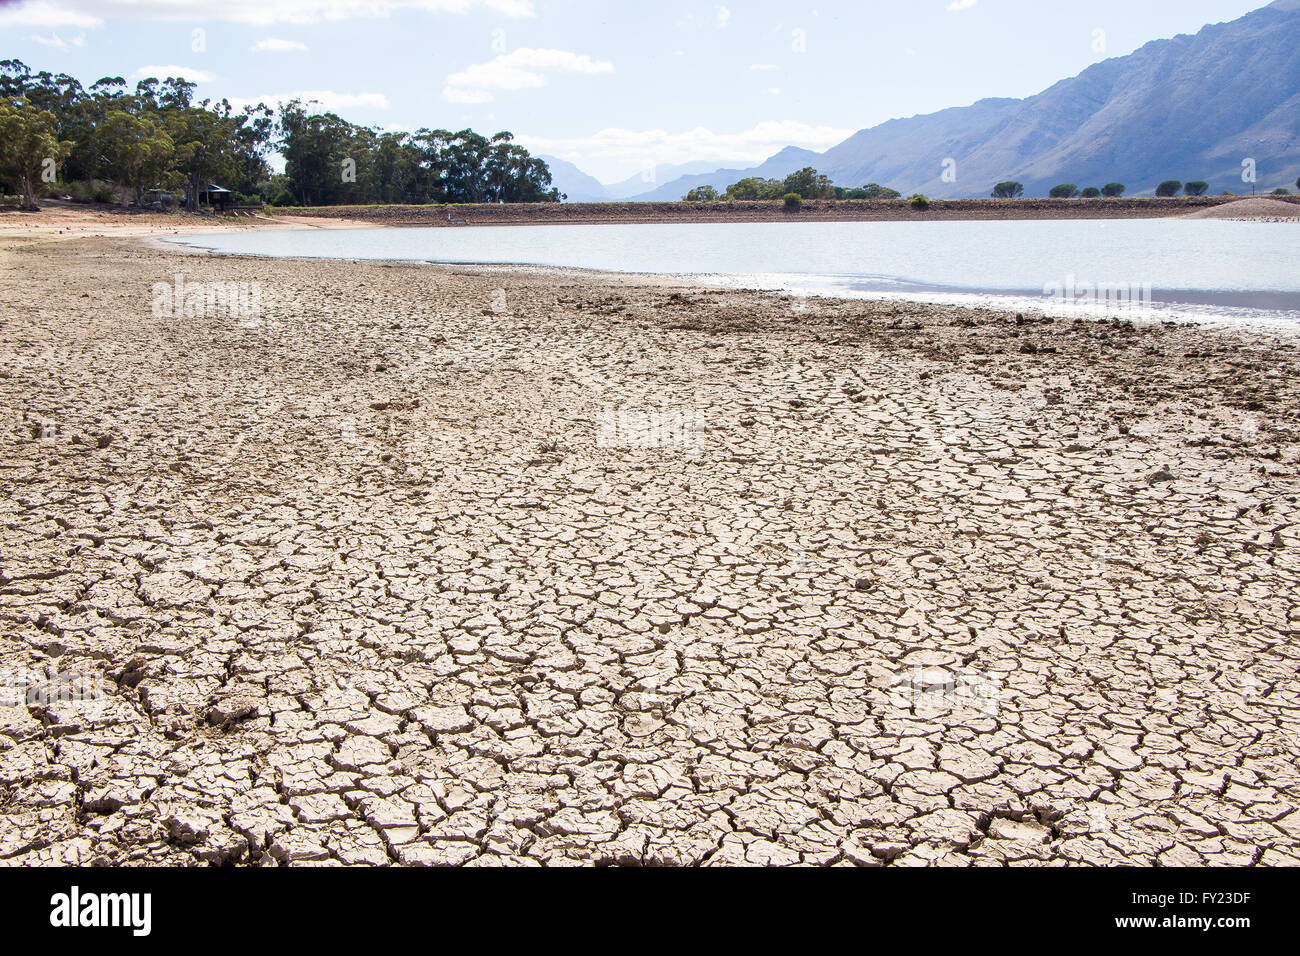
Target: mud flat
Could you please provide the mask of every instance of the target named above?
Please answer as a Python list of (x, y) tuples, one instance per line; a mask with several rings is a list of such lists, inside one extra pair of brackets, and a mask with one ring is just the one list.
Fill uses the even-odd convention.
[[(0, 522), (0, 859), (6, 863), (1030, 865), (1034, 864), (1300, 864), (1299, 535), (1300, 342), (1292, 334), (1055, 320), (904, 304), (808, 301), (587, 275), (368, 263), (222, 258), (154, 248), (134, 238), (41, 239), (0, 238)], [(187, 287), (258, 289), (256, 312), (176, 315), (158, 293), (180, 273)]]

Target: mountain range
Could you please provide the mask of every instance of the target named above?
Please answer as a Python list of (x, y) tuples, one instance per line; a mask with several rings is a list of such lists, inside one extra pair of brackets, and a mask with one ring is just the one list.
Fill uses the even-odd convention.
[[(733, 171), (716, 169), (714, 162), (698, 161), (685, 164), (659, 165), (615, 184), (603, 184), (571, 163), (555, 157), (541, 155), (551, 169), (553, 184), (566, 194), (569, 202), (594, 202), (635, 200), (646, 201), (660, 198), (657, 194), (662, 188), (654, 184), (661, 182), (673, 183), (691, 181), (703, 174), (722, 176)], [(821, 155), (805, 150), (796, 150), (797, 153), (814, 157)], [(672, 199), (680, 199), (681, 195), (674, 194)], [(691, 188), (687, 185), (683, 193)], [(787, 175), (792, 169), (780, 175)]]
[(1024, 183), (1026, 196), (1041, 196), (1058, 183), (1101, 186), (1114, 180), (1127, 185), (1129, 195), (1152, 195), (1158, 183), (1168, 179), (1208, 181), (1211, 192), (1251, 192), (1242, 172), (1255, 168), (1259, 193), (1281, 186), (1295, 188), (1300, 171), (1300, 0), (1279, 0), (1234, 21), (1206, 26), (1199, 33), (1152, 41), (1128, 56), (1105, 60), (1026, 99), (985, 99), (968, 106), (887, 122), (859, 132), (823, 153), (790, 147), (749, 169), (659, 168), (652, 188), (639, 176), (617, 186), (604, 186), (568, 162), (551, 161), (555, 183), (571, 200), (675, 201), (697, 186), (711, 185), (720, 190), (748, 176), (779, 178), (811, 165), (844, 187), (876, 182), (909, 194), (917, 191), (936, 198), (987, 197), (994, 184), (1007, 179)]

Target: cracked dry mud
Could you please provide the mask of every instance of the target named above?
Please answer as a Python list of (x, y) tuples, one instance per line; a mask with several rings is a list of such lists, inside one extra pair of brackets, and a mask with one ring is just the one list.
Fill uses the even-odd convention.
[[(0, 708), (0, 859), (9, 864), (1135, 864), (1288, 865), (1300, 862), (1297, 661), (1297, 340), (1292, 334), (1031, 319), (914, 305), (789, 300), (616, 278), (382, 264), (217, 259), (111, 239), (10, 246), (0, 261), (0, 403), (5, 439), (0, 570), (0, 667), (11, 684), (56, 672), (64, 693), (26, 694)], [(260, 281), (266, 305), (258, 322), (152, 315), (151, 286), (182, 271), (189, 282)], [(683, 443), (638, 448), (637, 422)]]

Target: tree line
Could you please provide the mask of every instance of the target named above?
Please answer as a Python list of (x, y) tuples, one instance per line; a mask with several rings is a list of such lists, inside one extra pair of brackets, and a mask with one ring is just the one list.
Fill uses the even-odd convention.
[(691, 190), (683, 199), (688, 202), (766, 200), (784, 200), (789, 204), (806, 199), (897, 199), (902, 195), (893, 189), (872, 183), (859, 188), (847, 188), (834, 185), (830, 178), (811, 167), (806, 167), (780, 179), (767, 179), (759, 177), (749, 177), (729, 186), (722, 193), (709, 184)]
[[(901, 192), (872, 182), (858, 189), (835, 186), (830, 178), (809, 166), (781, 179), (745, 178), (721, 191), (711, 185), (702, 185), (691, 190), (682, 198), (687, 202), (762, 200), (785, 200), (788, 206), (805, 199), (900, 199)], [(1124, 184), (1113, 182), (1101, 187), (1080, 188), (1073, 184), (1064, 184), (1054, 187), (1049, 194), (1051, 198), (1065, 198), (1122, 197), (1127, 190)], [(1016, 181), (1004, 181), (993, 187), (992, 198), (1023, 198), (1024, 185)], [(1209, 185), (1200, 181), (1186, 184), (1187, 195), (1202, 195)], [(1175, 190), (1184, 188), (1180, 181)]]
[[(1060, 184), (1049, 190), (1049, 198), (1057, 199), (1106, 197), (1115, 198), (1123, 196), (1127, 186), (1119, 183), (1110, 183), (1105, 186), (1080, 188), (1074, 184)], [(1167, 180), (1156, 186), (1155, 195), (1162, 198), (1170, 198), (1178, 196), (1180, 192), (1185, 196), (1194, 197), (1205, 196), (1211, 185), (1203, 180), (1194, 180), (1185, 183), (1179, 180)], [(1021, 198), (1024, 193), (1023, 184), (1015, 181), (1007, 181), (995, 185), (992, 194), (993, 198)], [(1289, 190), (1284, 187), (1273, 190), (1274, 195), (1289, 195)], [(1300, 189), (1300, 179), (1296, 186)]]
[[(1053, 187), (1049, 192), (1049, 198), (1118, 198), (1123, 196), (1127, 188), (1124, 184), (1113, 182), (1100, 187), (1088, 187), (1081, 189), (1076, 184), (1063, 184)], [(993, 198), (1021, 198), (1024, 194), (1024, 185), (1016, 181), (1005, 181), (995, 185), (991, 194)]]
[[(122, 77), (105, 77), (86, 88), (68, 74), (35, 73), (18, 59), (0, 61), (0, 185), (30, 208), (40, 194), (53, 192), (108, 202), (122, 193), (141, 205), (152, 188), (183, 196), (187, 209), (197, 209), (201, 194), (213, 182), (231, 190), (239, 200), (287, 205), (557, 202), (564, 198), (551, 185), (550, 169), (503, 132), (487, 138), (471, 130), (420, 129), (414, 133), (384, 132), (357, 125), (296, 99), (276, 111), (262, 103), (237, 110), (225, 99), (195, 101), (195, 84), (178, 77), (142, 79), (131, 89)], [(266, 158), (275, 150), (285, 158), (285, 173), (273, 174)]]
[[(749, 177), (731, 185), (723, 192), (708, 184), (692, 189), (683, 199), (687, 202), (758, 200), (785, 200), (788, 205), (796, 205), (801, 199), (899, 199), (902, 195), (897, 191), (874, 183), (853, 189), (835, 186), (830, 179), (813, 168), (808, 167), (787, 176), (784, 180)], [(1075, 184), (1062, 184), (1052, 187), (1048, 194), (1052, 199), (1087, 198), (1118, 198), (1126, 195), (1126, 184), (1112, 182), (1099, 187), (1080, 187)], [(1157, 197), (1174, 197), (1180, 194), (1192, 197), (1204, 196), (1211, 186), (1205, 180), (1195, 180), (1184, 183), (1179, 180), (1167, 180), (1157, 186), (1155, 193)], [(993, 198), (1005, 199), (1024, 198), (1025, 188), (1021, 182), (1009, 180), (995, 184), (991, 194)], [(1284, 187), (1273, 190), (1274, 195), (1286, 195), (1290, 191)], [(1300, 190), (1300, 178), (1296, 184)]]
[[(1049, 198), (1118, 198), (1123, 196), (1127, 188), (1124, 184), (1113, 182), (1101, 187), (1088, 187), (1081, 189), (1076, 184), (1063, 184), (1053, 187), (1049, 192)], [(1016, 181), (1005, 181), (995, 185), (991, 194), (993, 198), (1021, 198), (1024, 194), (1024, 185)]]
[[(1207, 182), (1199, 180), (1189, 182), (1185, 184), (1178, 180), (1168, 180), (1161, 183), (1156, 190), (1156, 197), (1175, 197), (1181, 190), (1185, 196), (1204, 196), (1208, 191), (1210, 186)], [(1289, 195), (1289, 190), (1285, 187), (1279, 187), (1273, 190), (1273, 195)], [(1297, 187), (1300, 188), (1300, 179), (1297, 179)], [(1226, 190), (1224, 195), (1231, 195)]]

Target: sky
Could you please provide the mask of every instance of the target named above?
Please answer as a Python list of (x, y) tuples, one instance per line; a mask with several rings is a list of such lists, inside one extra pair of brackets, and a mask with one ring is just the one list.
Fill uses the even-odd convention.
[(733, 0), (726, 2), (591, 0), (0, 0), (0, 59), (17, 57), (35, 70), (68, 73), (88, 85), (103, 76), (183, 76), (198, 83), (198, 97), (273, 104), (299, 95), (354, 122), (391, 130), (471, 127), (485, 134), (509, 129), (530, 150), (570, 161), (603, 182), (612, 183), (666, 164), (754, 165), (789, 144), (821, 151), (880, 121), (969, 104), (987, 96), (1030, 96), (1100, 60), (1130, 53), (1145, 43), (1239, 17), (1266, 4), (1264, 0), (822, 0), (810, 3)]

